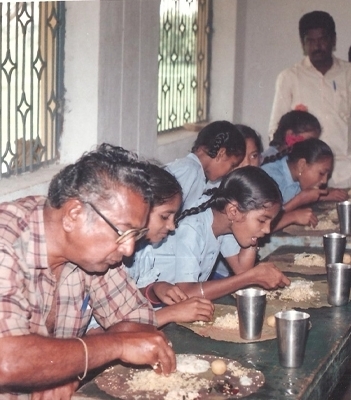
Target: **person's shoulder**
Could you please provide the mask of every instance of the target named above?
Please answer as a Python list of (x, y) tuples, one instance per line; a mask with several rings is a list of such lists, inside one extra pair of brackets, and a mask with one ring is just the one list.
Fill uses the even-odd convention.
[(211, 208), (208, 208), (203, 211), (201, 211), (195, 214), (191, 215), (185, 217), (180, 221), (179, 226), (176, 231), (177, 236), (181, 235), (185, 231), (194, 231), (199, 233), (203, 232), (207, 225), (212, 224), (213, 216)]
[[(43, 229), (43, 211), (46, 198), (41, 196), (31, 196), (24, 198), (18, 199), (14, 201), (2, 203), (0, 205), (0, 235), (2, 243), (13, 243), (25, 232), (29, 232), (29, 230), (33, 228), (33, 223), (39, 227), (39, 231)], [(28, 237), (23, 240), (28, 241)]]
[(305, 58), (302, 59), (289, 67), (288, 67), (284, 69), (278, 74), (278, 78), (280, 78), (288, 76), (293, 74), (294, 75), (296, 74), (298, 70), (302, 69), (307, 67), (306, 62), (309, 61)]
[(261, 157), (263, 160), (266, 157), (272, 156), (278, 153), (278, 149), (274, 146), (270, 146), (262, 152)]
[(284, 156), (283, 158), (274, 160), (275, 161), (269, 162), (267, 163), (261, 166), (261, 167), (265, 172), (270, 173), (278, 174), (282, 174), (283, 172), (282, 164), (285, 162), (286, 162), (286, 158)]
[(183, 171), (190, 173), (193, 171), (197, 171), (201, 169), (202, 169), (201, 163), (199, 162), (198, 158), (195, 154), (191, 153), (190, 152), (187, 156), (182, 158), (176, 159), (166, 165), (166, 170), (167, 170), (172, 173), (172, 174), (177, 175), (178, 172)]
[(42, 196), (27, 196), (29, 197), (20, 198), (13, 201), (0, 203), (0, 213), (6, 213), (15, 217), (20, 217), (32, 213), (35, 209), (39, 208), (43, 208), (46, 201), (46, 197)]
[(189, 153), (187, 156), (180, 158), (178, 158), (171, 162), (167, 163), (166, 168), (167, 169), (171, 169), (175, 166), (183, 166), (189, 164), (199, 165), (200, 164), (197, 156), (193, 153)]
[(351, 62), (349, 62), (345, 60), (335, 57), (333, 57), (333, 64), (336, 68), (340, 68), (349, 71), (351, 71)]

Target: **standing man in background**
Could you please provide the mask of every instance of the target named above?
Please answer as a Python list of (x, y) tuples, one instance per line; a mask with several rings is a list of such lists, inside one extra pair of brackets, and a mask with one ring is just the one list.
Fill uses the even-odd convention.
[(333, 53), (336, 43), (336, 35), (334, 19), (325, 11), (313, 11), (302, 16), (299, 22), (299, 34), (305, 57), (302, 61), (283, 71), (278, 76), (269, 127), (270, 139), (282, 115), (294, 109), (306, 110), (317, 117), (322, 127), (322, 134), (321, 139), (331, 147), (335, 156), (335, 162), (331, 185), (337, 187), (351, 187), (351, 124), (350, 120), (351, 114), (351, 64), (335, 57)]

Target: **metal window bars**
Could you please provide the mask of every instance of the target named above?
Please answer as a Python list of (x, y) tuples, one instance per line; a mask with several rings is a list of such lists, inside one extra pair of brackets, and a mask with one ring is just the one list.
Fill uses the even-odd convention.
[(62, 126), (63, 90), (63, 51), (64, 29), (64, 2), (56, 1), (32, 2), (1, 3), (0, 60), (1, 64), (0, 77), (1, 94), (0, 99), (0, 151), (1, 161), (0, 178), (35, 170), (40, 166), (54, 162), (58, 157), (58, 141)]
[(211, 0), (161, 0), (160, 11), (160, 40), (158, 61), (159, 65), (158, 92), (158, 115), (157, 119), (158, 133), (181, 127), (186, 123), (196, 123), (206, 121), (208, 117), (210, 50), (210, 43), (212, 16)]

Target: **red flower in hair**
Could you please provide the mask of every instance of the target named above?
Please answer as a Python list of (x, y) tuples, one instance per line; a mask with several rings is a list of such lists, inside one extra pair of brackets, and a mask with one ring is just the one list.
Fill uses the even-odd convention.
[(307, 106), (306, 106), (303, 104), (299, 104), (295, 106), (294, 110), (299, 111), (303, 111), (307, 112), (308, 110)]
[(305, 140), (303, 136), (299, 135), (288, 135), (287, 137), (286, 135), (285, 141), (288, 147), (290, 147), (294, 145), (294, 144)]

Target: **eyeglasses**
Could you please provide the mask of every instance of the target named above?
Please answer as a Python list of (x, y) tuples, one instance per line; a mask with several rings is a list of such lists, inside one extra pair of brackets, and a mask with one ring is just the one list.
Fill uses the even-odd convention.
[(115, 243), (119, 243), (120, 244), (125, 242), (128, 240), (133, 239), (137, 241), (143, 237), (145, 236), (149, 229), (147, 228), (138, 229), (134, 228), (128, 230), (123, 232), (110, 222), (92, 203), (88, 202), (83, 202), (85, 203), (91, 206), (91, 207), (119, 236), (116, 241)]

